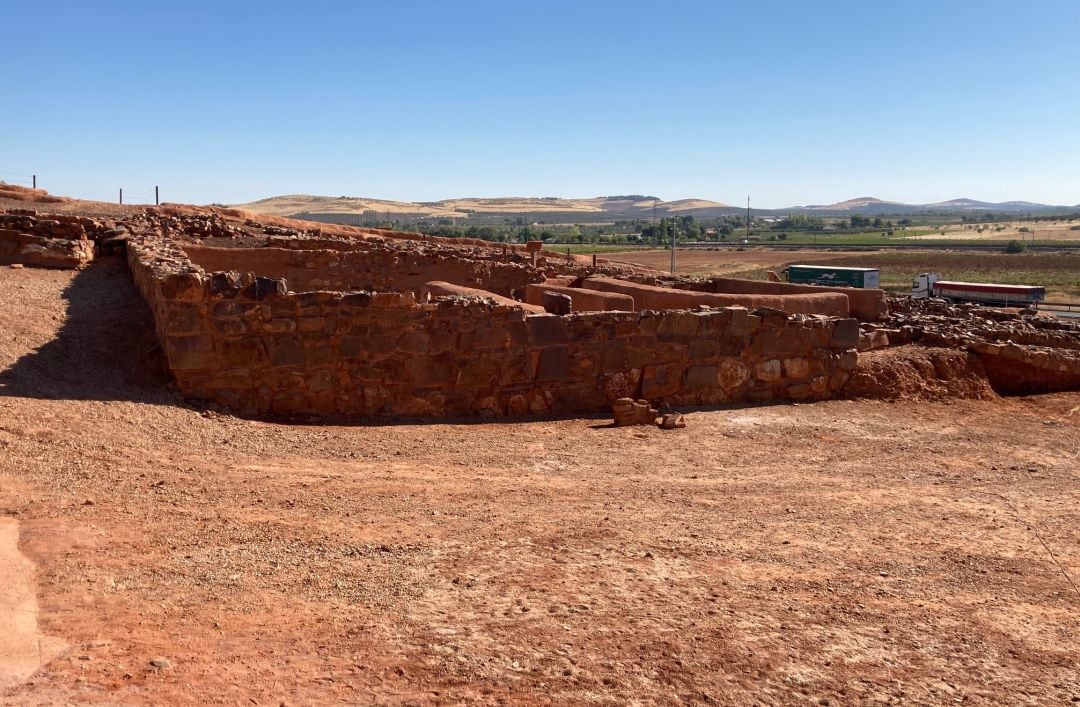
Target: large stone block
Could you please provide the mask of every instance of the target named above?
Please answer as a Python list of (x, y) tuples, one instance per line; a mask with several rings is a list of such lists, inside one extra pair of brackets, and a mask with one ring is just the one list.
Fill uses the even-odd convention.
[(449, 357), (443, 356), (437, 357), (417, 356), (405, 360), (405, 367), (408, 375), (418, 387), (425, 388), (452, 386), (458, 382), (460, 369), (456, 361)]
[(411, 331), (404, 334), (398, 344), (399, 349), (407, 353), (412, 353), (423, 354), (428, 352), (430, 340), (430, 336), (424, 331)]
[(835, 349), (853, 349), (858, 347), (860, 332), (858, 319), (840, 319), (835, 322), (830, 346)]
[(688, 346), (688, 358), (692, 361), (698, 361), (711, 359), (720, 355), (720, 350), (716, 341), (712, 339), (698, 338), (691, 341)]
[(612, 400), (624, 397), (636, 397), (639, 391), (642, 374), (641, 369), (632, 369), (627, 371), (605, 375), (600, 378), (600, 389), (608, 400)]
[(553, 381), (570, 379), (570, 369), (569, 352), (567, 346), (553, 346), (542, 351), (538, 368), (537, 376), (539, 381)]
[(665, 337), (690, 337), (696, 335), (700, 329), (701, 318), (695, 313), (678, 311), (665, 313), (660, 316), (658, 335), (663, 341)]
[(176, 273), (164, 276), (159, 280), (162, 296), (167, 300), (182, 302), (200, 302), (206, 297), (205, 282), (203, 277), (196, 273)]
[(170, 333), (179, 334), (193, 334), (202, 333), (205, 327), (203, 318), (204, 308), (202, 304), (187, 302), (174, 302), (168, 304), (166, 323), (166, 328)]
[(718, 367), (717, 380), (721, 388), (727, 391), (732, 391), (740, 387), (749, 379), (750, 375), (748, 367), (742, 361), (732, 358), (722, 360)]
[(563, 345), (569, 343), (570, 339), (563, 317), (547, 314), (543, 315), (531, 315), (526, 318), (526, 324), (528, 328), (530, 344), (541, 347)]
[(212, 339), (204, 334), (195, 336), (168, 336), (166, 347), (166, 354), (170, 369), (174, 370), (194, 370), (210, 368), (214, 366), (215, 362)]
[(806, 377), (810, 371), (810, 362), (804, 358), (788, 358), (783, 360), (783, 367), (785, 375), (789, 378), (796, 379), (800, 379)]
[(695, 365), (688, 368), (685, 374), (685, 387), (692, 389), (698, 389), (715, 387), (718, 383), (718, 377), (719, 367), (712, 365)]
[(279, 337), (271, 340), (269, 350), (271, 363), (275, 366), (288, 366), (303, 365), (305, 362), (305, 352), (300, 340), (295, 337)]
[(777, 359), (770, 359), (757, 363), (754, 369), (754, 374), (756, 379), (763, 382), (770, 383), (781, 378), (782, 374), (782, 362)]
[(600, 354), (599, 358), (601, 371), (607, 373), (625, 370), (628, 366), (627, 347), (625, 341), (617, 340), (606, 342), (600, 344)]
[(682, 366), (674, 364), (648, 366), (643, 369), (642, 384), (642, 396), (647, 399), (653, 400), (674, 394), (679, 390), (682, 379)]
[(254, 367), (265, 364), (267, 360), (265, 350), (261, 341), (253, 337), (238, 339), (222, 339), (217, 342), (217, 351), (222, 364), (231, 367)]
[(488, 388), (496, 385), (500, 377), (500, 369), (498, 363), (491, 359), (476, 358), (466, 362), (460, 367), (457, 378), (457, 385), (463, 387), (477, 387)]

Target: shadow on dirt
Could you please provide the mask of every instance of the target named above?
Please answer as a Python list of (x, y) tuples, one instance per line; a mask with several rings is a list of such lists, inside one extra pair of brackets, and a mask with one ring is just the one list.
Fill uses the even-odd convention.
[(176, 405), (180, 399), (166, 386), (168, 379), (163, 357), (155, 338), (152, 314), (137, 290), (126, 266), (120, 259), (108, 258), (96, 262), (76, 275), (62, 295), (67, 302), (66, 320), (54, 339), (37, 350), (22, 357), (6, 370), (0, 372), (0, 395), (55, 400), (127, 400), (155, 404)]

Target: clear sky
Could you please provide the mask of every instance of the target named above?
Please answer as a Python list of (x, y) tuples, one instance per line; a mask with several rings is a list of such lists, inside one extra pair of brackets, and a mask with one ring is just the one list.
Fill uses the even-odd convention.
[(632, 193), (744, 203), (748, 192), (760, 208), (835, 201), (863, 195), (923, 203), (957, 197), (1080, 203), (1080, 0), (680, 1), (499, 0), (201, 1), (52, 0), (5, 3), (0, 15), (5, 61), (0, 73), (0, 179), (17, 182), (33, 172), (50, 192), (111, 200), (120, 186), (133, 194), (160, 185), (167, 201), (235, 203), (278, 194), (301, 193), (423, 200), (468, 196), (589, 196)]

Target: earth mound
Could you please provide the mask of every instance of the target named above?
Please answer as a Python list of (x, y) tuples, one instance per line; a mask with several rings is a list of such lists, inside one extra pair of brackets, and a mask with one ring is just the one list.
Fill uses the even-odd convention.
[(874, 399), (891, 401), (906, 400), (942, 400), (951, 398), (990, 399), (996, 397), (980, 359), (964, 350), (915, 346), (902, 346), (860, 354), (857, 365), (844, 389), (847, 398)]

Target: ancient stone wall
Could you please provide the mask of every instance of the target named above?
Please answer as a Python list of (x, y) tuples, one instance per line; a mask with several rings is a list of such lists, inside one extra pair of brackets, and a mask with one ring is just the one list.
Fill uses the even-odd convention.
[(827, 292), (843, 294), (848, 298), (850, 314), (861, 321), (872, 322), (880, 320), (887, 313), (887, 308), (884, 291), (880, 289), (863, 289), (844, 287), (829, 287), (797, 284), (793, 283), (718, 277), (713, 277), (704, 280), (678, 281), (672, 284), (674, 288), (722, 294), (766, 294), (771, 295), (816, 294)]
[(276, 248), (213, 248), (192, 245), (184, 247), (190, 258), (207, 271), (250, 271), (259, 276), (286, 279), (290, 290), (297, 292), (320, 290), (344, 291), (365, 290), (401, 292), (406, 291), (418, 292), (425, 283), (439, 280), (509, 296), (516, 291), (523, 291), (526, 284), (544, 279), (544, 275), (520, 263), (499, 261), (485, 252), (486, 257), (469, 257), (468, 253), (449, 253), (411, 249), (370, 249), (347, 251), (282, 249)]
[(0, 213), (0, 264), (20, 264), (59, 268), (79, 268), (90, 262), (94, 255), (94, 245), (90, 237), (98, 235), (103, 228), (91, 219), (61, 215), (43, 218), (21, 213)]
[(643, 284), (606, 277), (587, 277), (581, 281), (580, 288), (631, 295), (638, 310), (650, 309), (657, 310), (705, 306), (722, 307), (726, 306), (767, 307), (777, 309), (792, 314), (818, 314), (841, 317), (847, 317), (849, 313), (849, 303), (846, 296), (830, 292), (780, 295), (774, 294), (718, 294)]
[(153, 309), (167, 360), (181, 394), (247, 414), (357, 416), (507, 415), (599, 411), (620, 397), (644, 398), (657, 403), (688, 405), (832, 397), (842, 387), (856, 363), (857, 321), (785, 315), (775, 311), (752, 312), (740, 307), (706, 311), (606, 312), (567, 315), (529, 314), (520, 308), (456, 298), (421, 304), (410, 293), (334, 292), (288, 292), (283, 280), (232, 273), (207, 274), (167, 239), (137, 239), (128, 245), (128, 258), (135, 279)]
[(586, 311), (635, 311), (635, 305), (633, 297), (624, 294), (602, 292), (580, 288), (569, 287), (545, 282), (538, 284), (531, 284), (526, 287), (525, 299), (529, 304), (542, 306), (544, 302), (544, 293), (551, 292), (566, 295), (571, 299), (573, 311), (577, 312)]
[(441, 281), (431, 281), (422, 286), (418, 294), (420, 302), (427, 302), (442, 297), (462, 297), (489, 300), (495, 304), (520, 308), (527, 312), (538, 313), (545, 313), (544, 307), (525, 303), (484, 290), (457, 285)]

